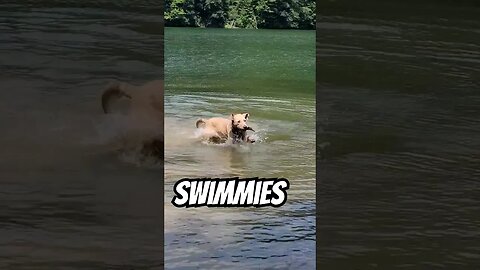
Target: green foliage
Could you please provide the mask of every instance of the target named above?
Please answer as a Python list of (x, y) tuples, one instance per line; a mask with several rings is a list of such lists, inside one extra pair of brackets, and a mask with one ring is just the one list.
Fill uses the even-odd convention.
[(311, 0), (166, 0), (165, 20), (167, 26), (209, 27), (246, 28), (282, 28), (315, 29), (315, 1)]

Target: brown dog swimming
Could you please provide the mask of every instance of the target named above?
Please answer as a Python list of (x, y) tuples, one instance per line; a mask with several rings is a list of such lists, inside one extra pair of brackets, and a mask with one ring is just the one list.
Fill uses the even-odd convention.
[(121, 98), (129, 99), (128, 117), (132, 122), (133, 130), (130, 132), (133, 143), (142, 143), (142, 148), (141, 153), (146, 156), (151, 156), (163, 159), (164, 151), (163, 133), (164, 117), (164, 100), (163, 102), (164, 86), (162, 80), (152, 81), (140, 86), (137, 86), (121, 82), (116, 82), (107, 86), (102, 95), (101, 100), (102, 109), (106, 115), (111, 112), (111, 105), (114, 100)]
[(249, 113), (244, 113), (240, 114), (231, 114), (229, 118), (216, 117), (208, 119), (201, 119), (197, 120), (196, 125), (197, 128), (205, 128), (205, 134), (208, 140), (215, 143), (222, 143), (226, 142), (230, 137), (233, 143), (244, 142), (254, 143), (256, 141), (250, 137), (246, 135), (246, 131), (249, 130), (254, 131), (247, 123), (249, 117)]

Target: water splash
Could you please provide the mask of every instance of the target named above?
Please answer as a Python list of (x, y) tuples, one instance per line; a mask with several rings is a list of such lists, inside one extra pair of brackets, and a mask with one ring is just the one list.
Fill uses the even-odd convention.
[(91, 141), (95, 145), (104, 147), (106, 151), (112, 151), (119, 153), (119, 158), (124, 162), (144, 167), (157, 166), (160, 162), (159, 157), (149, 156), (143, 153), (145, 142), (158, 138), (161, 140), (163, 132), (162, 127), (157, 124), (154, 120), (147, 117), (141, 118), (119, 113), (106, 115), (95, 125), (96, 135)]

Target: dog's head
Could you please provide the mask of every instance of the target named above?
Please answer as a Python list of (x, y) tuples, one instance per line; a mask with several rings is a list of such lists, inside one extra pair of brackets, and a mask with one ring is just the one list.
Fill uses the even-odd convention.
[(235, 129), (245, 130), (249, 130), (252, 129), (248, 126), (247, 122), (249, 117), (249, 114), (247, 113), (244, 113), (240, 114), (231, 114), (232, 128)]

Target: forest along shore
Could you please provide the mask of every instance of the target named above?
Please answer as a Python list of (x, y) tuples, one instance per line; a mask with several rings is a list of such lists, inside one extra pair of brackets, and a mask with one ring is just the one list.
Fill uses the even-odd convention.
[(315, 10), (315, 1), (311, 0), (278, 0), (274, 1), (264, 0), (221, 0), (213, 2), (206, 0), (165, 0), (165, 22), (166, 26), (180, 27), (206, 27), (221, 28), (286, 29), (315, 29), (315, 23), (316, 19)]

